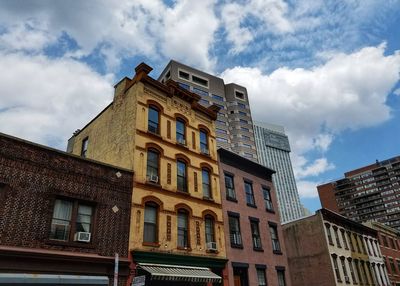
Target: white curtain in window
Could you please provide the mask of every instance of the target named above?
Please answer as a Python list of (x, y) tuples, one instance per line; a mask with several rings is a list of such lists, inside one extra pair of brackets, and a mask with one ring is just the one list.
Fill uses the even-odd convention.
[(72, 202), (63, 200), (56, 200), (54, 210), (53, 218), (57, 220), (57, 223), (63, 224), (67, 224), (68, 226), (70, 219), (71, 221), (72, 207)]

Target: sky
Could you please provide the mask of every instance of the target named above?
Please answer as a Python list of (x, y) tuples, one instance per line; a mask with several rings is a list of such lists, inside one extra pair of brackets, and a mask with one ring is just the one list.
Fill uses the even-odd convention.
[(152, 77), (157, 78), (170, 58), (221, 77), (226, 83), (234, 82), (247, 87), (253, 120), (283, 125), (289, 137), (292, 149), (291, 158), (302, 203), (313, 212), (320, 207), (316, 185), (340, 178), (346, 171), (399, 155), (400, 135), (400, 0), (350, 0), (342, 1), (320, 0), (299, 1), (295, 0), (199, 1), (120, 0), (116, 1), (8, 0), (0, 2), (0, 132), (63, 150), (69, 137), (109, 104), (113, 96), (113, 85), (125, 76), (132, 77), (137, 64), (144, 62), (153, 67)]

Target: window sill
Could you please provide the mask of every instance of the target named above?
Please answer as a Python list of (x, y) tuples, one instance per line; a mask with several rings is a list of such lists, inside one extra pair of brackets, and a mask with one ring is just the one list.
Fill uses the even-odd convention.
[(150, 186), (160, 188), (161, 190), (162, 186), (158, 183), (156, 183), (149, 181), (146, 180), (145, 184)]
[(191, 247), (184, 247), (178, 246), (177, 249), (179, 250), (188, 251), (192, 251)]
[(180, 190), (176, 190), (177, 193), (187, 196), (191, 196), (189, 192), (184, 191)]
[(156, 242), (155, 243), (147, 242), (143, 242), (142, 245), (145, 246), (154, 247), (158, 247), (156, 248), (160, 247), (160, 243)]
[(206, 253), (210, 253), (217, 254), (220, 252), (217, 250), (206, 250)]
[(203, 200), (211, 201), (214, 202), (214, 199), (212, 198), (203, 196)]
[(241, 245), (231, 244), (231, 248), (242, 249), (243, 249), (243, 245)]
[(275, 214), (275, 211), (270, 209), (266, 209), (267, 212), (270, 213)]
[(51, 245), (55, 245), (68, 247), (85, 248), (90, 249), (94, 249), (97, 247), (92, 243), (94, 242), (87, 243), (83, 242), (71, 241), (63, 241), (59, 240), (47, 239), (45, 242), (45, 244)]
[(188, 150), (189, 148), (187, 144), (184, 144), (177, 142), (174, 144), (178, 147), (183, 148)]
[(247, 203), (247, 206), (254, 208), (258, 208), (257, 207), (256, 205)]
[(273, 250), (273, 254), (279, 255), (283, 255), (282, 251), (280, 250)]
[(265, 251), (261, 248), (257, 248), (253, 247), (253, 250), (257, 252), (263, 252)]
[(237, 203), (239, 201), (235, 198), (229, 197), (226, 197), (226, 200), (229, 201)]

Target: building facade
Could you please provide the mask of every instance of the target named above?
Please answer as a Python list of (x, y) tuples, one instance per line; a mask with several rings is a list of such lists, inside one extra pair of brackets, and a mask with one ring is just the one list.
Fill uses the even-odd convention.
[(273, 181), (276, 188), (281, 219), (282, 222), (286, 222), (300, 218), (304, 216), (304, 212), (300, 201), (292, 166), (290, 156), (290, 146), (288, 138), (282, 126), (256, 122), (254, 124), (254, 130), (259, 161), (259, 163), (276, 171), (276, 172), (273, 176)]
[(0, 133), (0, 285), (74, 285), (113, 285), (114, 275), (115, 253), (119, 254), (119, 285), (125, 285), (129, 274), (128, 245), (133, 175), (131, 171), (89, 160), (6, 135)]
[(146, 276), (146, 285), (185, 285), (189, 282), (212, 282), (221, 283), (226, 260), (224, 230), (221, 198), (220, 194), (215, 131), (215, 122), (219, 108), (214, 105), (205, 107), (199, 103), (200, 96), (180, 87), (173, 80), (164, 84), (150, 77), (151, 68), (143, 63), (136, 67), (136, 73), (132, 79), (125, 78), (116, 85), (114, 100), (104, 111), (70, 139), (68, 149), (73, 153), (127, 168), (135, 172), (135, 189), (132, 199), (132, 212), (129, 245), (132, 261), (131, 269), (135, 276)]
[(378, 241), (378, 236), (376, 230), (355, 222), (329, 210), (321, 208), (315, 215), (300, 219), (283, 225), (283, 229), (292, 281), (297, 286), (321, 286), (344, 285), (390, 285), (386, 269)]
[(298, 284), (291, 284), (284, 240), (277, 205), (276, 195), (272, 181), (273, 171), (265, 167), (222, 148), (218, 150), (219, 156), (220, 183), (225, 225), (225, 240), (228, 262), (227, 267), (228, 271), (229, 285), (235, 286), (266, 285), (288, 286)]
[(180, 86), (201, 96), (200, 103), (205, 106), (209, 106), (214, 104), (220, 107), (216, 121), (216, 134), (217, 146), (229, 150), (254, 161), (257, 161), (257, 154), (254, 139), (254, 133), (251, 113), (249, 104), (249, 100), (246, 88), (234, 83), (225, 84), (222, 78), (217, 77), (185, 65), (175, 61), (171, 60), (160, 75), (159, 81), (166, 82), (171, 79), (179, 83)]
[(400, 286), (400, 233), (396, 230), (385, 225), (377, 222), (368, 222), (364, 225), (366, 225), (374, 229), (378, 232), (379, 244), (388, 273), (389, 279), (392, 286)]
[(345, 173), (343, 178), (317, 187), (322, 207), (330, 209), (358, 222), (365, 222), (370, 220), (380, 222), (399, 231), (400, 227), (400, 156), (393, 158), (356, 169)]

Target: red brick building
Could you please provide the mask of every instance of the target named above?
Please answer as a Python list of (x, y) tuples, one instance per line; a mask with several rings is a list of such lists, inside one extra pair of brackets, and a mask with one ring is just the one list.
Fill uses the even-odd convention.
[(114, 277), (114, 254), (119, 253), (119, 285), (124, 285), (129, 271), (128, 250), (129, 228), (133, 173), (116, 167), (92, 161), (6, 135), (0, 133), (0, 284), (14, 284), (47, 283), (68, 285), (73, 284), (112, 285)]
[(394, 229), (377, 222), (369, 222), (365, 224), (374, 229), (378, 231), (379, 243), (380, 249), (386, 266), (390, 282), (392, 286), (400, 286), (400, 233)]
[(281, 228), (277, 201), (274, 187), (272, 183), (272, 175), (274, 171), (224, 149), (218, 149), (222, 205), (223, 207), (227, 257), (229, 261), (227, 265), (228, 277), (223, 277), (229, 281), (229, 285), (240, 286), (268, 285), (285, 286), (291, 285), (285, 247)]

